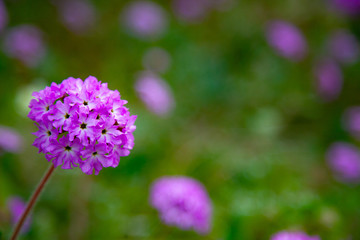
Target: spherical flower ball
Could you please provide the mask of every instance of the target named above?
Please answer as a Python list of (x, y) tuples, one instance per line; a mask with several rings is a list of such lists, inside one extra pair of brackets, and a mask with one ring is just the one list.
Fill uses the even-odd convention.
[(47, 160), (52, 162), (56, 168), (61, 165), (63, 169), (70, 169), (73, 167), (79, 167), (84, 173), (97, 175), (103, 167), (115, 167), (119, 165), (120, 157), (129, 155), (130, 151), (134, 145), (133, 131), (137, 128), (134, 124), (137, 116), (131, 115), (128, 109), (124, 106), (128, 101), (122, 100), (118, 91), (108, 89), (107, 83), (102, 83), (94, 77), (90, 76), (84, 81), (70, 77), (59, 84), (53, 83), (48, 87), (38, 92), (33, 93), (34, 99), (32, 99), (29, 105), (30, 109), (29, 118), (34, 121), (39, 130), (33, 134), (37, 137), (33, 144), (38, 148), (40, 152), (44, 153)]
[(355, 184), (360, 182), (360, 152), (358, 148), (351, 144), (342, 142), (337, 142), (332, 144), (326, 153), (326, 157), (327, 161), (337, 180), (344, 183), (355, 183)]
[(359, 14), (360, 12), (360, 0), (331, 0), (334, 6), (341, 11), (346, 14), (353, 15)]
[(4, 151), (9, 152), (16, 153), (22, 150), (23, 140), (21, 135), (15, 130), (11, 128), (3, 126), (0, 126), (0, 152)]
[(354, 63), (359, 57), (360, 51), (359, 44), (355, 36), (346, 30), (337, 30), (331, 35), (328, 41), (328, 50), (335, 59), (342, 63), (348, 64), (350, 63)]
[(0, 31), (2, 31), (4, 29), (8, 22), (8, 16), (6, 8), (2, 0), (0, 0)]
[[(26, 207), (26, 203), (19, 197), (10, 197), (7, 201), (7, 205), (10, 212), (11, 220), (12, 225), (15, 226), (15, 225), (20, 219), (23, 212), (25, 211)], [(27, 218), (21, 230), (21, 233), (25, 233), (29, 231), (31, 224), (31, 218)]]
[(160, 116), (167, 116), (171, 111), (174, 107), (175, 103), (172, 91), (167, 83), (159, 77), (153, 73), (149, 72), (144, 72), (139, 75), (135, 84), (135, 88), (138, 94), (138, 95), (145, 104), (150, 111)]
[(360, 140), (360, 106), (353, 106), (355, 107), (351, 107), (346, 110), (343, 116), (343, 124), (345, 129), (354, 137), (359, 140)]
[(173, 177), (163, 177), (155, 181), (152, 186), (150, 191), (150, 202), (152, 206), (158, 210), (161, 218), (165, 224), (175, 226), (181, 229), (186, 230), (193, 229), (200, 234), (205, 234), (210, 231), (212, 214), (212, 206), (211, 201), (204, 186), (196, 180), (188, 177), (175, 176)]
[(11, 29), (8, 33), (7, 31), (4, 41), (4, 51), (9, 57), (17, 59), (21, 61), (25, 65), (29, 67), (35, 67), (41, 61), (45, 54), (45, 47), (43, 39), (43, 34), (41, 30), (34, 26), (30, 25), (21, 25)]
[(320, 237), (316, 236), (309, 236), (305, 233), (300, 231), (292, 231), (294, 232), (288, 231), (281, 231), (271, 236), (270, 240), (320, 240)]
[(275, 21), (270, 21), (267, 25), (266, 32), (266, 36), (268, 44), (280, 55), (288, 59), (293, 61), (297, 61), (302, 60), (305, 56), (307, 52), (307, 44), (305, 39), (303, 35), (297, 27), (290, 23), (285, 21), (277, 20), (273, 20)]
[(320, 98), (327, 102), (335, 100), (340, 94), (342, 89), (343, 81), (343, 77), (342, 72), (340, 68), (336, 62), (330, 59), (323, 59), (315, 64), (314, 69), (314, 74), (316, 82), (316, 90)]
[(71, 31), (76, 34), (85, 34), (89, 32), (94, 26), (96, 21), (96, 10), (92, 4), (88, 1), (84, 0), (68, 0), (59, 2), (58, 6), (58, 10), (60, 15), (60, 19), (64, 26)]
[(120, 21), (130, 33), (134, 36), (144, 40), (154, 40), (159, 38), (163, 35), (167, 28), (168, 23), (167, 14), (161, 6), (156, 3), (149, 1), (132, 1), (125, 7), (120, 17)]

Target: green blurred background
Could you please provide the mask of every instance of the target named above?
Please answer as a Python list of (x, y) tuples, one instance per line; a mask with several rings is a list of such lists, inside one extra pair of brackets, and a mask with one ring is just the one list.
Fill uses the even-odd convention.
[[(328, 103), (321, 101), (315, 92), (313, 72), (314, 61), (323, 54), (323, 45), (332, 30), (345, 27), (360, 37), (360, 23), (358, 19), (341, 15), (329, 9), (326, 1), (297, 0), (253, 1), (249, 0), (235, 1), (225, 11), (211, 10), (202, 21), (194, 24), (181, 22), (174, 15), (170, 1), (155, 1), (167, 11), (168, 28), (161, 38), (148, 41), (129, 35), (119, 22), (119, 15), (129, 1), (92, 1), (97, 13), (97, 22), (90, 34), (78, 35), (66, 29), (59, 19), (56, 6), (48, 0), (10, 0), (5, 2), (9, 17), (8, 28), (22, 24), (34, 24), (43, 31), (47, 52), (42, 62), (35, 68), (28, 67), (0, 52), (0, 124), (14, 128), (24, 139), (23, 150), (18, 153), (4, 153), (0, 158), (0, 234), (5, 240), (12, 230), (6, 202), (9, 197), (17, 195), (26, 201), (49, 164), (32, 144), (36, 128), (27, 115), (26, 108), (32, 91), (41, 89), (52, 82), (59, 83), (69, 76), (83, 78), (92, 75), (109, 84), (109, 89), (118, 89), (133, 114), (138, 115), (134, 149), (128, 157), (122, 158), (119, 167), (103, 169), (98, 176), (87, 176), (78, 169), (68, 170), (58, 169), (42, 195), (33, 212), (31, 229), (21, 239), (268, 239), (275, 232), (286, 229), (303, 230), (327, 240), (360, 239), (360, 190), (358, 186), (349, 186), (336, 181), (325, 161), (325, 151), (332, 142), (341, 140), (360, 145), (344, 131), (341, 125), (341, 117), (345, 108), (360, 103), (360, 66), (359, 62), (343, 68), (344, 87), (338, 100)], [(205, 185), (213, 202), (214, 210), (212, 230), (209, 235), (202, 236), (162, 224), (156, 211), (149, 204), (149, 187), (155, 179), (165, 175), (184, 175), (193, 177)], [(175, 109), (166, 117), (160, 117), (150, 112), (137, 95), (134, 86), (137, 73), (144, 70), (142, 56), (150, 47), (161, 47), (169, 53), (172, 61), (168, 71), (159, 75), (171, 86), (176, 104)], [(280, 56), (267, 44), (264, 31), (266, 22), (275, 18), (291, 22), (301, 29), (308, 42), (309, 53), (303, 61), (293, 62)]]

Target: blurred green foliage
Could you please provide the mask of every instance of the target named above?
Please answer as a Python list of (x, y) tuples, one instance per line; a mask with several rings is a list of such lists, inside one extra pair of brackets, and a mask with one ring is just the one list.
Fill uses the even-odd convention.
[[(27, 104), (29, 92), (40, 89), (52, 82), (59, 82), (70, 76), (83, 78), (92, 75), (109, 84), (109, 88), (118, 89), (133, 114), (138, 115), (134, 149), (130, 156), (122, 158), (119, 167), (103, 169), (98, 176), (87, 176), (78, 169), (68, 170), (57, 169), (36, 207), (32, 216), (32, 228), (22, 239), (252, 239), (268, 239), (271, 234), (284, 229), (300, 229), (328, 240), (351, 239), (360, 239), (360, 190), (358, 186), (346, 186), (335, 181), (324, 160), (324, 152), (331, 142), (341, 140), (356, 142), (341, 128), (341, 116), (345, 108), (360, 103), (360, 63), (344, 68), (345, 83), (340, 99), (331, 103), (322, 103), (316, 95), (312, 70), (314, 61), (324, 53), (323, 44), (331, 31), (338, 28), (349, 28), (360, 37), (360, 20), (347, 18), (331, 11), (326, 6), (326, 1), (263, 1), (237, 0), (229, 11), (213, 11), (200, 24), (183, 24), (174, 18), (168, 1), (159, 2), (169, 13), (169, 27), (164, 37), (156, 41), (142, 41), (128, 35), (120, 28), (118, 17), (126, 1), (93, 1), (99, 16), (96, 29), (88, 35), (78, 36), (70, 32), (59, 22), (55, 6), (48, 1), (9, 0), (6, 4), (10, 18), (9, 27), (29, 22), (44, 30), (47, 47), (46, 59), (38, 68), (30, 69), (0, 53), (0, 124), (13, 127), (21, 133), (25, 142), (23, 151), (18, 154), (6, 153), (0, 157), (0, 236), (7, 238), (11, 230), (6, 203), (7, 198), (16, 194), (27, 200), (48, 165), (43, 155), (37, 153), (36, 148), (31, 146), (36, 128), (23, 110)], [(156, 211), (148, 204), (149, 188), (154, 179), (166, 175), (186, 175), (196, 178), (205, 185), (214, 204), (213, 229), (209, 235), (202, 236), (163, 225)], [(149, 112), (137, 96), (133, 87), (136, 73), (143, 70), (142, 57), (147, 49), (154, 46), (166, 49), (171, 55), (172, 63), (169, 71), (161, 76), (170, 84), (175, 96), (176, 108), (170, 117), (161, 118)], [(266, 43), (264, 29), (266, 22), (275, 18), (291, 21), (303, 31), (309, 44), (309, 56), (301, 63), (293, 63), (278, 56)]]

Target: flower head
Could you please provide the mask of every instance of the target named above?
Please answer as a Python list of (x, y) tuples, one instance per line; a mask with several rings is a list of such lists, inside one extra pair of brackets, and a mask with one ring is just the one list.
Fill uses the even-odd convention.
[[(10, 211), (12, 225), (15, 225), (20, 219), (23, 212), (26, 208), (26, 204), (21, 198), (17, 197), (12, 197), (7, 200), (7, 204)], [(21, 230), (22, 233), (29, 231), (31, 223), (31, 218), (28, 217), (25, 221), (25, 222)]]
[(149, 1), (133, 1), (126, 6), (120, 18), (121, 23), (123, 23), (129, 32), (135, 36), (139, 38), (147, 40), (152, 39), (156, 39), (163, 35), (167, 27), (167, 17), (165, 12), (161, 6), (153, 2)]
[(341, 91), (343, 83), (343, 79), (342, 72), (340, 68), (333, 60), (329, 59), (324, 60), (320, 61), (315, 65), (314, 69), (314, 73), (316, 81), (316, 89), (318, 94), (323, 100), (327, 101), (331, 101), (336, 99), (339, 95)]
[(0, 152), (3, 151), (11, 152), (15, 153), (20, 151), (22, 147), (22, 142), (23, 140), (20, 134), (19, 134), (14, 130), (8, 127), (0, 126)]
[(60, 18), (64, 26), (71, 31), (76, 34), (84, 34), (90, 31), (95, 24), (96, 18), (96, 12), (94, 6), (89, 2), (85, 0), (67, 0), (65, 1), (59, 1), (58, 7), (59, 15), (60, 13)]
[(138, 94), (141, 99), (146, 105), (149, 110), (156, 114), (160, 116), (164, 116), (168, 114), (172, 110), (174, 106), (174, 98), (171, 90), (168, 84), (163, 80), (156, 75), (150, 72), (142, 72), (139, 76), (135, 85), (135, 88)]
[(39, 130), (33, 134), (37, 136), (33, 144), (42, 152), (46, 154), (46, 159), (54, 164), (55, 167), (62, 166), (63, 169), (70, 169), (73, 167), (79, 167), (85, 174), (91, 174), (95, 171), (96, 176), (102, 168), (111, 166), (116, 167), (120, 161), (120, 157), (129, 155), (131, 149), (133, 148), (134, 142), (133, 131), (137, 128), (134, 124), (136, 117), (129, 114), (129, 110), (123, 105), (127, 102), (121, 99), (118, 91), (109, 90), (106, 83), (102, 83), (94, 77), (91, 76), (83, 81), (81, 79), (69, 78), (65, 80), (60, 84), (53, 83), (51, 86), (39, 91), (33, 93), (34, 99), (32, 99), (29, 106), (31, 110), (28, 117), (34, 121)]
[(342, 142), (338, 142), (331, 145), (327, 152), (326, 157), (328, 163), (330, 167), (334, 173), (336, 178), (341, 182), (348, 183), (360, 183), (360, 151), (353, 145), (346, 143)]
[(271, 236), (270, 240), (320, 240), (320, 237), (316, 236), (308, 236), (306, 233), (298, 231), (292, 231), (294, 232), (288, 231), (281, 231)]
[(212, 214), (212, 205), (209, 197), (203, 185), (194, 179), (186, 177), (162, 177), (154, 182), (151, 188), (150, 204), (158, 210), (164, 223), (168, 225), (173, 225), (185, 230), (193, 229), (200, 234), (205, 234), (210, 231)]
[(305, 56), (307, 52), (307, 44), (305, 39), (300, 31), (297, 27), (290, 23), (285, 21), (275, 20), (277, 21), (272, 21), (267, 25), (266, 34), (267, 40), (270, 46), (272, 46), (278, 53), (280, 55), (291, 60), (296, 61), (302, 60)]
[(23, 25), (12, 28), (6, 35), (4, 41), (4, 50), (6, 54), (10, 57), (20, 60), (24, 64), (29, 67), (35, 67), (45, 55), (45, 48), (42, 34), (41, 30), (34, 26), (30, 25)]

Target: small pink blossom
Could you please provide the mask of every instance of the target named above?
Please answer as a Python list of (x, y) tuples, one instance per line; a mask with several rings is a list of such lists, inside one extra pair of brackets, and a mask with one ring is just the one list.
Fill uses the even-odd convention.
[(184, 230), (193, 229), (200, 234), (205, 234), (209, 232), (211, 227), (212, 211), (212, 205), (210, 199), (204, 186), (194, 179), (187, 177), (163, 177), (155, 181), (152, 186), (150, 192), (150, 202), (152, 206), (158, 210), (162, 220), (166, 224), (176, 226)]
[(79, 35), (88, 33), (92, 30), (95, 25), (97, 18), (96, 10), (94, 6), (90, 2), (86, 0), (60, 0), (57, 4), (61, 22), (62, 22), (65, 27), (74, 33)]
[(337, 180), (344, 183), (354, 183), (356, 184), (360, 182), (360, 153), (359, 149), (355, 146), (351, 144), (342, 142), (338, 142), (331, 145), (326, 153), (326, 157), (327, 161)]
[(30, 25), (21, 25), (11, 29), (5, 34), (4, 41), (4, 51), (9, 57), (17, 59), (21, 61), (25, 65), (29, 67), (36, 67), (43, 58), (45, 54), (45, 44), (43, 38), (43, 34), (41, 30), (34, 26)]
[(23, 144), (23, 140), (21, 135), (14, 129), (8, 127), (2, 126), (0, 126), (0, 152), (4, 151), (9, 152), (16, 153), (20, 151), (21, 151)]
[(151, 40), (160, 38), (165, 32), (167, 28), (168, 22), (167, 15), (162, 7), (155, 2), (142, 0), (138, 0), (136, 1), (131, 1), (124, 9), (120, 17), (120, 21), (122, 25), (124, 25), (131, 34), (141, 39), (147, 40)]
[[(12, 197), (7, 200), (7, 204), (10, 211), (12, 225), (15, 226), (15, 225), (20, 219), (23, 212), (25, 211), (26, 207), (26, 203), (19, 197)], [(21, 230), (21, 233), (25, 233), (28, 232), (31, 226), (31, 221), (32, 221), (30, 217), (28, 217), (25, 221), (23, 226)]]
[(61, 164), (63, 169), (71, 169), (73, 165), (76, 168), (81, 161), (81, 153), (80, 153), (83, 147), (78, 138), (77, 138), (72, 141), (70, 141), (68, 135), (61, 137), (58, 141), (53, 140), (52, 142), (54, 146), (51, 152), (51, 154), (46, 155), (46, 157), (48, 161), (52, 161), (54, 165), (54, 167), (60, 166)]
[(149, 72), (142, 72), (139, 76), (136, 82), (135, 87), (139, 97), (145, 104), (149, 110), (156, 114), (160, 116), (165, 116), (169, 114), (174, 107), (175, 104), (173, 94), (168, 84), (163, 80), (154, 74)]
[(320, 237), (316, 236), (309, 236), (305, 233), (300, 231), (282, 231), (273, 235), (270, 239), (271, 240), (320, 240)]
[(266, 33), (266, 37), (269, 44), (278, 54), (284, 57), (293, 61), (300, 61), (306, 56), (307, 52), (307, 43), (302, 33), (296, 26), (289, 22), (278, 20), (271, 21), (267, 24)]

